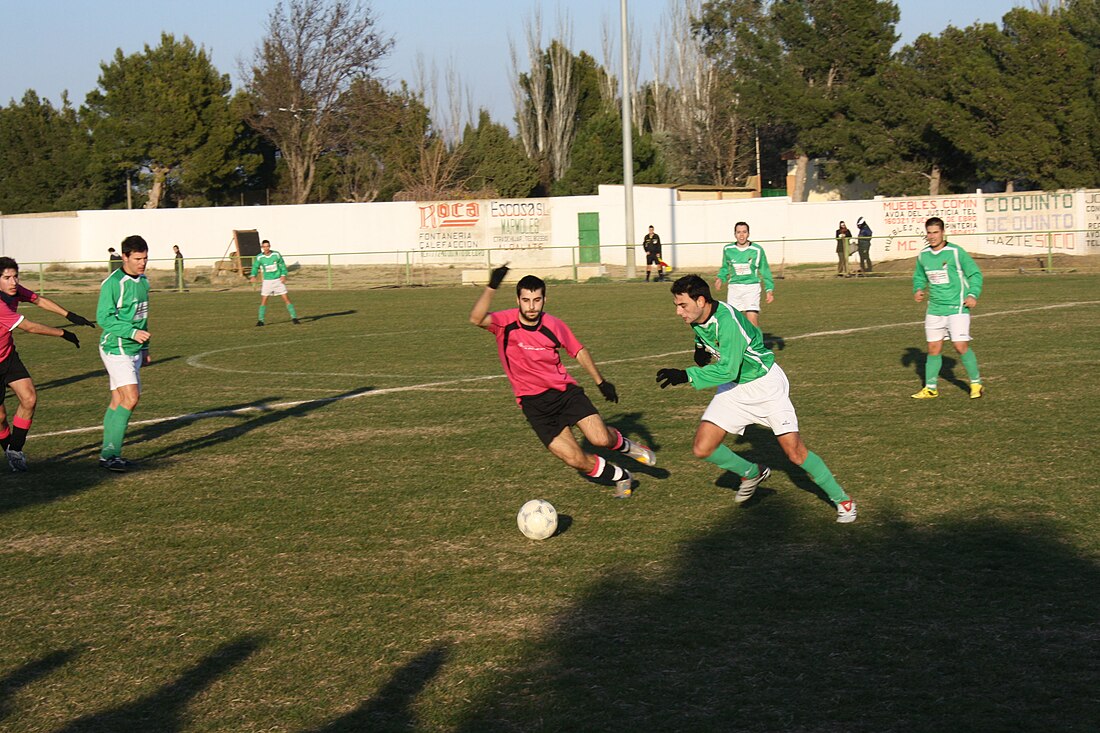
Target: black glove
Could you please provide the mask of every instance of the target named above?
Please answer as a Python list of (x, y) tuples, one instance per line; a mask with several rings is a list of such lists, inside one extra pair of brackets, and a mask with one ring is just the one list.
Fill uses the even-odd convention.
[(67, 331), (63, 331), (62, 338), (67, 341), (68, 341), (78, 348), (80, 348), (79, 340), (75, 333)]
[(605, 399), (610, 402), (617, 403), (619, 400), (615, 386), (609, 381), (606, 380), (597, 385), (599, 389)]
[(509, 271), (508, 265), (503, 265), (492, 270), (490, 279), (488, 285), (489, 288), (498, 289)]
[(65, 316), (69, 322), (75, 325), (81, 326), (94, 327), (95, 323), (73, 312), (69, 311)]
[(696, 344), (693, 356), (696, 365), (702, 367), (707, 365), (711, 362), (712, 356), (703, 345)]
[(657, 371), (656, 380), (662, 389), (666, 388), (671, 385), (678, 385), (686, 383), (689, 381), (686, 370), (663, 368)]

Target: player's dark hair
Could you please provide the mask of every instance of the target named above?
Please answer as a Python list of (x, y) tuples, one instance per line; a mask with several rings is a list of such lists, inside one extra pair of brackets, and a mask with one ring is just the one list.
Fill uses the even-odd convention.
[(270, 241), (266, 239), (264, 239), (263, 241), (262, 239), (261, 245), (264, 244), (269, 244), (270, 246)]
[(747, 231), (751, 231), (751, 230), (748, 223), (744, 221), (739, 221), (735, 223), (735, 231), (738, 226), (745, 226), (745, 227)]
[(939, 217), (932, 217), (927, 219), (925, 225), (926, 230), (930, 226), (939, 226), (940, 230), (946, 231), (945, 225), (943, 220)]
[(518, 298), (522, 290), (527, 290), (533, 292), (542, 291), (544, 298), (546, 294), (546, 284), (542, 279), (532, 275), (526, 275), (519, 280), (516, 286), (516, 293)]
[(0, 274), (1, 274), (8, 269), (14, 269), (18, 275), (19, 269), (18, 263), (11, 257), (4, 256), (0, 258)]
[(704, 297), (708, 303), (714, 303), (709, 284), (702, 278), (696, 274), (690, 274), (679, 277), (673, 284), (670, 289), (673, 295), (687, 294), (693, 301), (700, 297)]
[(145, 240), (140, 235), (130, 235), (123, 240), (121, 244), (121, 250), (122, 254), (128, 256), (135, 252), (148, 252), (148, 246)]

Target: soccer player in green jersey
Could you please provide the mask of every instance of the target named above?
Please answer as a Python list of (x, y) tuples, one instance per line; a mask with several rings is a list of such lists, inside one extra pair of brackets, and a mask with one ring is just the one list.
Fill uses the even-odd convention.
[(921, 302), (927, 297), (928, 303), (925, 325), (928, 353), (925, 369), (925, 386), (911, 397), (917, 399), (930, 399), (938, 397), (937, 379), (942, 365), (943, 339), (949, 337), (970, 379), (970, 399), (980, 399), (984, 393), (977, 360), (973, 350), (969, 348), (970, 337), (970, 310), (975, 307), (983, 285), (982, 273), (971, 257), (960, 247), (945, 240), (943, 219), (933, 216), (925, 222), (927, 246), (919, 253), (913, 276), (914, 301)]
[(760, 293), (760, 281), (763, 280), (767, 303), (772, 303), (774, 299), (774, 283), (766, 255), (763, 248), (749, 240), (749, 225), (742, 221), (735, 224), (735, 242), (726, 245), (723, 250), (723, 260), (714, 284), (715, 290), (719, 290), (723, 281), (728, 283), (727, 302), (745, 314), (753, 325), (759, 327)]
[(121, 450), (128, 422), (139, 401), (141, 391), (140, 368), (149, 362), (149, 346), (151, 335), (148, 330), (149, 284), (144, 274), (148, 260), (148, 245), (142, 237), (133, 234), (121, 242), (122, 265), (104, 280), (101, 286), (97, 310), (97, 320), (104, 333), (100, 341), (100, 355), (108, 374), (112, 398), (104, 417), (104, 436), (98, 465), (116, 473), (125, 471), (133, 465), (121, 457)]
[(749, 424), (757, 424), (771, 429), (788, 458), (803, 469), (837, 507), (837, 522), (848, 523), (857, 520), (856, 503), (841, 487), (822, 459), (806, 447), (799, 434), (797, 416), (789, 395), (789, 382), (770, 351), (764, 347), (762, 333), (744, 314), (728, 304), (713, 300), (708, 283), (697, 275), (686, 275), (676, 280), (671, 287), (677, 314), (692, 328), (695, 338), (695, 366), (685, 370), (668, 368), (658, 369), (657, 380), (661, 387), (689, 383), (697, 390), (717, 387), (717, 391), (703, 415), (696, 431), (693, 447), (693, 455), (741, 476), (741, 482), (734, 501), (741, 503), (752, 497), (758, 485), (770, 475), (770, 468), (747, 461), (723, 443), (728, 434), (742, 435)]
[(292, 318), (293, 325), (300, 324), (294, 305), (290, 301), (285, 283), (288, 270), (280, 253), (272, 250), (269, 240), (264, 239), (261, 244), (262, 253), (254, 258), (250, 279), (254, 283), (258, 274), (262, 271), (261, 303), (259, 310), (256, 326), (261, 327), (265, 325), (265, 319), (267, 299), (271, 295), (277, 295), (281, 296)]

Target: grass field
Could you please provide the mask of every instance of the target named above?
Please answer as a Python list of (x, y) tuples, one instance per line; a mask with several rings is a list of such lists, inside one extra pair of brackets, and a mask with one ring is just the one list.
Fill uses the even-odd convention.
[[(39, 387), (39, 407), (27, 448), (32, 472), (0, 477), (0, 727), (4, 731), (1096, 731), (1100, 715), (1100, 514), (1097, 510), (1097, 425), (1100, 421), (1100, 276), (990, 277), (972, 328), (988, 398), (969, 401), (962, 366), (948, 347), (939, 400), (914, 402), (923, 367), (923, 314), (903, 280), (783, 281), (762, 322), (790, 379), (804, 437), (859, 503), (859, 522), (838, 526), (833, 509), (763, 430), (750, 431), (734, 448), (773, 467), (772, 477), (747, 505), (733, 504), (734, 478), (691, 456), (691, 438), (711, 393), (654, 386), (656, 368), (689, 365), (691, 341), (665, 287), (640, 282), (550, 286), (548, 310), (569, 322), (620, 392), (620, 404), (600, 407), (607, 421), (658, 450), (657, 469), (629, 464), (641, 483), (629, 502), (583, 480), (544, 451), (512, 400), (489, 335), (465, 322), (478, 291), (467, 288), (292, 292), (304, 324), (292, 327), (281, 304), (272, 301), (267, 328), (255, 328), (255, 294), (153, 294), (153, 364), (143, 371), (144, 395), (131, 424), (126, 455), (144, 465), (128, 475), (107, 474), (95, 465), (107, 388), (90, 329), (77, 329), (86, 347), (20, 334), (16, 342)], [(563, 516), (563, 531), (546, 542), (528, 541), (516, 530), (515, 512), (529, 498), (547, 498)], [(81, 314), (95, 311), (91, 294), (55, 298)], [(52, 315), (25, 305), (30, 318), (57, 325)], [(494, 305), (513, 304), (505, 287)]]

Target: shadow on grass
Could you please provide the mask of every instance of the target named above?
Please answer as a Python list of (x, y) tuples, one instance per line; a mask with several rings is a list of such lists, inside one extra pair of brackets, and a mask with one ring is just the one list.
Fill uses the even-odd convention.
[(711, 531), (684, 545), (673, 576), (658, 582), (625, 570), (597, 582), (523, 651), (524, 664), (481, 683), (488, 689), (456, 729), (464, 733), (494, 730), (705, 731), (1095, 731), (1100, 715), (1100, 623), (1095, 612), (1100, 598), (1100, 569), (1058, 539), (1055, 527), (985, 518), (946, 519), (926, 527), (912, 527), (903, 520), (865, 512), (857, 525), (840, 526), (827, 513), (807, 519), (793, 515), (779, 502), (766, 502), (751, 510), (722, 512)]
[[(912, 366), (919, 380), (919, 386), (925, 386), (925, 367), (927, 360), (927, 353), (921, 349), (909, 346), (902, 355), (900, 362), (903, 367)], [(958, 361), (943, 353), (942, 358), (942, 366), (938, 376), (969, 394), (969, 382), (956, 377), (954, 371)]]
[[(153, 460), (170, 456), (175, 456), (205, 449), (238, 438), (248, 433), (291, 418), (299, 417), (341, 400), (371, 391), (373, 387), (361, 387), (332, 396), (308, 401), (294, 406), (269, 409), (254, 417), (251, 412), (241, 413), (227, 417), (239, 417), (243, 420), (238, 424), (219, 429), (208, 434), (159, 449), (146, 456), (143, 460)], [(264, 405), (260, 404), (255, 406), (263, 411)], [(158, 424), (150, 427), (157, 428)]]
[(775, 351), (781, 351), (785, 349), (785, 338), (779, 335), (765, 332), (762, 335), (764, 346), (770, 350)]
[(333, 312), (315, 315), (304, 316), (300, 316), (299, 320), (303, 322), (312, 322), (327, 318), (344, 316), (356, 314), (358, 310), (345, 310), (343, 311)]
[(186, 725), (185, 709), (188, 702), (259, 649), (264, 639), (256, 636), (244, 636), (224, 645), (202, 659), (199, 663), (176, 679), (153, 693), (127, 704), (82, 717), (59, 729), (56, 733), (88, 733), (108, 731), (119, 733), (144, 733), (154, 731), (166, 733), (182, 730)]
[(53, 652), (41, 658), (28, 663), (0, 678), (0, 722), (10, 716), (12, 712), (10, 700), (17, 691), (45, 677), (68, 662), (77, 655), (77, 649), (67, 649)]
[(358, 708), (320, 728), (314, 729), (309, 733), (358, 733), (362, 731), (395, 731), (418, 730), (416, 716), (410, 708), (416, 697), (440, 670), (448, 656), (448, 647), (439, 643), (400, 668), (373, 698), (362, 703)]
[[(648, 427), (641, 419), (643, 413), (634, 412), (605, 417), (606, 424), (619, 430), (623, 435), (656, 451), (659, 447)], [(662, 479), (667, 478), (670, 474), (666, 469), (647, 466), (620, 452), (596, 447), (582, 437), (582, 447), (586, 452), (600, 456), (607, 460), (628, 470), (633, 474), (643, 474)]]
[[(52, 380), (47, 382), (35, 384), (35, 389), (39, 393), (81, 382), (87, 379), (96, 378), (102, 378), (105, 395), (108, 387), (107, 377), (105, 369), (101, 368), (78, 374)], [(174, 356), (154, 360), (152, 364), (143, 368), (143, 370), (182, 358), (178, 355)]]

